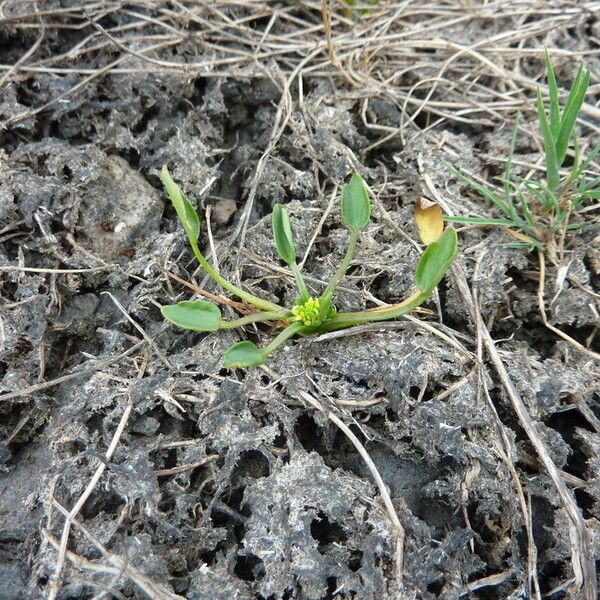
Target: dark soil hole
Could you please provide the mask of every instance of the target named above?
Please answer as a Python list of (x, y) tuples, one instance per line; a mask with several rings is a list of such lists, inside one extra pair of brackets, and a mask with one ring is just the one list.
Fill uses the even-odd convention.
[(440, 595), (443, 589), (443, 584), (442, 580), (437, 580), (432, 582), (427, 585), (427, 589), (428, 591), (436, 596)]
[(327, 454), (322, 441), (320, 428), (309, 414), (302, 414), (297, 420), (294, 430), (299, 442), (304, 448), (308, 452), (314, 451), (323, 456)]
[(411, 399), (415, 399), (418, 397), (420, 392), (420, 388), (416, 386), (411, 386), (409, 389), (409, 395)]
[(343, 543), (347, 541), (347, 537), (343, 529), (339, 524), (330, 521), (325, 513), (319, 512), (318, 516), (311, 522), (311, 535), (319, 544), (319, 551), (322, 555), (326, 549), (324, 547), (334, 543)]
[(169, 469), (177, 466), (177, 452), (175, 448), (171, 448), (169, 449), (162, 449), (157, 451), (156, 456), (151, 459), (154, 468), (159, 469)]
[(234, 540), (236, 544), (241, 544), (246, 534), (245, 519), (250, 513), (250, 508), (241, 509), (245, 487), (241, 487), (230, 492), (226, 498), (216, 504), (211, 513), (211, 520), (214, 527), (223, 527), (229, 531), (229, 536), (230, 541)]
[(574, 410), (562, 411), (551, 415), (546, 421), (547, 426), (557, 431), (571, 448), (571, 452), (568, 457), (566, 466), (566, 470), (570, 473), (582, 478), (586, 480), (588, 467), (587, 462), (588, 458), (585, 453), (581, 450), (581, 443), (577, 438), (577, 428), (589, 431), (594, 431), (587, 421), (578, 410)]
[(231, 477), (232, 482), (237, 482), (242, 481), (248, 476), (254, 478), (259, 478), (268, 476), (270, 472), (270, 467), (268, 458), (261, 452), (257, 450), (249, 450), (241, 453), (236, 466)]
[(276, 435), (272, 442), (272, 446), (279, 449), (287, 449), (287, 438), (283, 433), (279, 433), (281, 434)]
[(566, 597), (566, 592), (561, 592), (545, 595), (566, 579), (567, 575), (564, 571), (565, 563), (557, 561), (548, 561), (540, 571), (538, 577), (542, 594), (549, 600), (559, 600)]
[(136, 150), (132, 148), (125, 151), (121, 151), (118, 153), (130, 166), (133, 170), (138, 170), (140, 166), (141, 157), (140, 153)]
[(82, 516), (87, 520), (92, 519), (101, 513), (105, 513), (111, 515), (115, 515), (123, 504), (123, 499), (115, 493), (110, 491), (107, 491), (95, 497), (90, 498), (81, 511)]
[[(587, 325), (582, 327), (570, 326), (561, 326), (562, 331), (583, 345), (587, 347), (586, 341), (594, 332), (594, 325)], [(589, 347), (592, 350), (598, 352), (600, 349), (600, 337), (595, 336)]]
[(87, 419), (86, 424), (88, 430), (92, 435), (95, 433), (101, 435), (103, 428), (103, 415), (100, 413), (94, 413)]
[(389, 423), (395, 423), (399, 421), (399, 418), (397, 413), (391, 408), (387, 408), (386, 411), (386, 418)]
[(386, 292), (390, 281), (390, 277), (386, 274), (381, 274), (373, 279), (369, 288), (370, 292), (375, 296), (379, 298), (384, 298), (385, 300), (389, 300)]
[(354, 550), (352, 553), (348, 562), (348, 567), (351, 571), (356, 572), (361, 568), (362, 564), (363, 552), (359, 550)]
[(574, 489), (574, 494), (578, 505), (582, 510), (583, 517), (586, 519), (595, 518), (595, 516), (593, 512), (596, 502), (593, 497), (586, 490), (579, 488)]
[(138, 135), (142, 134), (147, 128), (149, 122), (160, 114), (160, 107), (158, 104), (154, 104), (145, 109), (141, 117), (137, 123), (131, 128), (132, 134)]
[(207, 79), (203, 77), (199, 77), (194, 80), (193, 87), (194, 85), (194, 91), (190, 99), (190, 100), (194, 106), (199, 106), (204, 99), (207, 87)]
[(420, 110), (420, 111), (413, 120), (416, 126), (420, 129), (426, 129), (432, 122), (436, 118), (433, 114), (428, 111), (424, 110)]
[(168, 493), (164, 493), (161, 497), (158, 504), (158, 510), (163, 513), (167, 514), (175, 508), (176, 504), (175, 500), (172, 495)]
[(234, 568), (234, 574), (244, 581), (256, 581), (262, 579), (266, 573), (263, 561), (258, 557), (254, 555), (242, 555), (237, 558)]
[(337, 596), (336, 592), (338, 586), (336, 577), (327, 577), (327, 592), (324, 600), (333, 600)]
[(551, 505), (545, 498), (538, 496), (532, 496), (531, 501), (532, 522), (533, 530), (533, 536), (540, 555), (545, 550), (554, 546), (555, 543), (552, 536), (554, 508)]
[(148, 415), (149, 416), (158, 420), (160, 424), (159, 428), (155, 435), (159, 435), (162, 434), (166, 436), (170, 435), (177, 434), (178, 439), (193, 439), (196, 426), (192, 420), (181, 421), (171, 416), (160, 407), (151, 411)]

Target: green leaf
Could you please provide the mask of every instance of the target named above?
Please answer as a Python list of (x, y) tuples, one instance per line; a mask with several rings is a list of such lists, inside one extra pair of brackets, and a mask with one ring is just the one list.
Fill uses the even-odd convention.
[(163, 165), (161, 172), (161, 179), (169, 197), (176, 211), (180, 221), (192, 245), (196, 244), (200, 233), (200, 222), (196, 211), (180, 188), (172, 179), (166, 165)]
[(577, 173), (577, 177), (581, 175), (585, 171), (600, 152), (600, 143), (594, 147), (592, 151), (588, 154), (586, 158), (583, 162), (579, 167)]
[(544, 247), (540, 244), (536, 245), (537, 244), (532, 244), (516, 242), (514, 243), (502, 244), (502, 247), (514, 249), (527, 249), (530, 251), (537, 247), (541, 248)]
[(284, 262), (289, 265), (295, 263), (296, 259), (296, 254), (291, 227), (287, 210), (280, 204), (275, 204), (272, 213), (272, 226), (274, 241), (279, 255)]
[(218, 330), (221, 322), (221, 314), (219, 308), (215, 305), (209, 302), (198, 300), (192, 301), (183, 301), (173, 305), (166, 305), (161, 308), (161, 312), (164, 318), (177, 326), (194, 331), (214, 331)]
[(348, 183), (342, 188), (341, 212), (342, 218), (346, 226), (351, 229), (360, 229), (367, 225), (370, 219), (370, 202), (367, 190), (362, 177), (355, 172)]
[(560, 116), (560, 112), (558, 92), (558, 88), (553, 67), (547, 50), (546, 49), (545, 54), (546, 67), (550, 102), (550, 129), (555, 143), (558, 138), (561, 123)]
[(531, 228), (535, 228), (535, 220), (533, 214), (531, 210), (528, 202), (525, 196), (519, 188), (517, 191), (519, 197), (521, 209), (525, 220), (527, 225)]
[(600, 177), (595, 177), (597, 178), (584, 179), (582, 180), (582, 184), (580, 186), (580, 191), (583, 191), (593, 189), (597, 189), (600, 185)]
[(504, 214), (510, 218), (514, 217), (509, 206), (487, 187), (480, 184), (462, 173), (449, 163), (446, 163), (447, 168), (457, 177), (462, 181), (477, 191), (489, 200), (501, 210)]
[(522, 184), (531, 194), (537, 198), (544, 207), (549, 210), (558, 210), (560, 207), (559, 201), (555, 193), (546, 185), (542, 182), (537, 182), (526, 178), (520, 180)]
[(249, 341), (242, 341), (230, 347), (224, 354), (224, 363), (226, 367), (231, 369), (238, 368), (243, 368), (261, 365), (265, 360), (264, 354), (257, 348), (255, 344)]
[(506, 226), (517, 226), (520, 224), (511, 220), (490, 218), (482, 217), (472, 217), (450, 216), (445, 216), (444, 219), (447, 222), (451, 222), (465, 224), (495, 225)]
[(415, 271), (415, 280), (417, 285), (420, 290), (426, 293), (430, 293), (438, 284), (453, 261), (457, 251), (457, 235), (454, 228), (448, 227), (437, 241), (428, 246), (420, 258)]
[(593, 199), (600, 199), (600, 188), (598, 189), (593, 189), (585, 191), (581, 194), (582, 197)]
[(544, 140), (544, 147), (548, 188), (553, 191), (558, 188), (560, 184), (559, 165), (555, 143), (552, 135), (543, 103), (541, 92), (538, 87), (537, 92), (537, 110), (540, 127)]
[(590, 71), (584, 68), (583, 63), (579, 68), (577, 75), (570, 91), (568, 99), (562, 116), (560, 129), (556, 143), (556, 152), (558, 164), (561, 166), (565, 159), (572, 130), (574, 126), (584, 100), (590, 80)]
[(512, 162), (515, 150), (519, 124), (521, 116), (519, 111), (516, 116), (515, 123), (512, 132), (510, 146), (504, 173), (504, 178), (503, 182), (506, 205), (512, 209), (514, 213), (514, 206), (512, 198), (511, 185), (511, 178)]

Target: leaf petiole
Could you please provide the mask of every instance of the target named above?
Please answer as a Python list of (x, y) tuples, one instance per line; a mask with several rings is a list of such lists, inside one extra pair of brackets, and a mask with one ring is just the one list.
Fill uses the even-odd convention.
[(232, 294), (238, 297), (248, 303), (264, 311), (282, 310), (281, 306), (253, 295), (239, 288), (221, 276), (210, 264), (198, 248), (197, 242), (190, 239), (190, 245), (196, 259), (209, 276), (217, 283)]
[(310, 296), (310, 294), (307, 287), (301, 272), (296, 262), (295, 261), (289, 264), (289, 265), (295, 280), (296, 285), (300, 295), (300, 301), (305, 302)]
[(225, 330), (232, 329), (254, 323), (283, 320), (289, 317), (290, 312), (286, 310), (281, 310), (277, 311), (261, 312), (251, 314), (234, 320), (226, 321), (221, 321), (219, 328)]
[(326, 321), (322, 327), (322, 331), (333, 331), (361, 324), (394, 319), (410, 312), (422, 304), (429, 297), (430, 293), (416, 291), (403, 301), (397, 304), (381, 307), (374, 308), (366, 311), (339, 313)]
[(345, 255), (343, 259), (326, 288), (320, 297), (322, 310), (326, 311), (332, 299), (334, 293), (341, 280), (344, 276), (349, 267), (351, 262), (355, 255), (359, 233), (359, 229), (351, 229), (349, 244)]
[(281, 331), (261, 352), (265, 359), (287, 340), (303, 330), (306, 326), (301, 322), (294, 322)]

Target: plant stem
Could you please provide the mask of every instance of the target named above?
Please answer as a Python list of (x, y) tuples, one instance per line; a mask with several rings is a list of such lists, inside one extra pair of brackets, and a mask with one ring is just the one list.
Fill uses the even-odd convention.
[(358, 239), (359, 231), (358, 229), (352, 229), (347, 251), (341, 263), (320, 298), (322, 302), (322, 306), (326, 306), (332, 298), (336, 288), (348, 269), (353, 258), (356, 252), (356, 248)]
[(324, 322), (319, 331), (327, 332), (345, 328), (360, 324), (393, 319), (408, 313), (418, 307), (429, 297), (430, 293), (416, 291), (402, 302), (397, 304), (377, 308), (364, 311), (341, 313), (337, 314), (325, 322)]
[(289, 265), (293, 274), (295, 279), (296, 285), (300, 294), (300, 298), (302, 302), (305, 302), (310, 296), (308, 289), (298, 266), (296, 262), (289, 263)]
[(278, 334), (262, 351), (263, 356), (266, 358), (287, 340), (292, 337), (297, 333), (298, 333), (306, 326), (301, 322), (294, 322)]
[(196, 258), (202, 267), (212, 279), (225, 289), (234, 295), (264, 311), (279, 311), (283, 309), (278, 305), (260, 298), (242, 290), (222, 277), (208, 262), (199, 249), (197, 243), (190, 240), (191, 247)]
[(283, 310), (277, 311), (255, 313), (230, 321), (222, 321), (218, 329), (232, 329), (253, 323), (269, 321), (282, 320), (289, 316), (289, 311)]

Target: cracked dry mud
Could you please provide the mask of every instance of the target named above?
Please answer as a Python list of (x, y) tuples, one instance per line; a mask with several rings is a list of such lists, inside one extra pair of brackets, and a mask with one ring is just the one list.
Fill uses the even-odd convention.
[[(281, 60), (270, 78), (264, 71), (168, 71), (127, 53), (90, 24), (76, 3), (47, 1), (46, 16), (34, 17), (36, 3), (0, 2), (3, 64), (17, 64), (46, 25), (39, 47), (24, 63), (61, 56), (80, 43), (105, 43), (57, 63), (76, 70), (72, 73), (16, 69), (0, 86), (0, 120), (6, 121), (51, 102), (47, 108), (0, 130), (0, 599), (46, 598), (55, 591), (61, 600), (86, 598), (293, 599), (514, 599), (528, 597), (533, 548), (539, 588), (552, 599), (584, 597), (574, 584), (568, 519), (563, 505), (486, 355), (479, 370), (477, 333), (453, 273), (446, 277), (424, 311), (390, 325), (328, 339), (299, 339), (287, 344), (262, 368), (231, 372), (222, 368), (221, 353), (243, 335), (262, 343), (271, 334), (263, 328), (204, 334), (181, 331), (162, 322), (158, 305), (192, 297), (192, 292), (163, 271), (217, 292), (196, 265), (157, 175), (164, 162), (205, 219), (208, 214), (221, 270), (263, 297), (288, 303), (294, 298), (292, 277), (282, 269), (271, 241), (269, 214), (276, 201), (288, 206), (301, 256), (309, 285), (319, 290), (342, 257), (347, 237), (338, 215), (336, 188), (357, 168), (374, 192), (373, 220), (361, 235), (357, 257), (337, 296), (337, 307), (347, 311), (400, 300), (410, 293), (418, 254), (413, 216), (414, 201), (428, 191), (425, 174), (453, 210), (481, 213), (485, 206), (444, 167), (444, 160), (491, 180), (503, 167), (491, 158), (505, 156), (511, 127), (485, 111), (465, 123), (446, 117), (426, 134), (413, 126), (377, 144), (410, 115), (383, 93), (368, 104), (329, 63), (328, 77), (304, 75), (301, 93), (294, 79), (281, 133), (269, 149), (282, 105)], [(537, 263), (534, 255), (508, 248), (501, 230), (468, 228), (460, 234), (459, 266), (479, 298), (479, 309), (515, 387), (591, 532), (591, 553), (600, 557), (600, 407), (598, 363), (546, 330), (537, 311)], [(569, 271), (563, 288), (550, 305), (557, 273), (549, 269), (547, 309), (552, 323), (598, 352), (600, 226), (596, 211), (588, 211), (588, 224), (568, 244)], [(190, 33), (207, 31), (175, 3), (116, 5), (101, 16), (90, 2), (88, 13), (116, 37), (131, 23), (147, 36), (189, 24), (189, 35), (156, 57), (182, 63), (219, 56)], [(572, 14), (568, 32), (550, 28), (527, 46), (598, 50), (598, 5)], [(320, 8), (309, 3), (199, 4), (193, 17), (243, 19), (267, 4), (307, 23), (321, 24)], [(461, 13), (465, 18), (444, 34), (456, 43), (473, 43), (503, 31), (513, 20), (509, 10), (498, 17)], [(328, 413), (338, 416), (360, 440), (381, 476), (405, 532), (402, 588), (399, 583), (398, 536), (368, 465)], [(71, 510), (101, 464), (105, 470), (71, 525), (66, 558), (57, 581), (55, 574), (64, 519), (56, 503)], [(127, 74), (103, 72), (60, 101), (49, 102), (88, 76), (76, 69), (100, 69), (120, 56)], [(540, 156), (532, 137), (522, 137), (515, 167), (523, 173)], [(540, 77), (544, 58), (538, 52), (520, 63), (527, 76)], [(432, 74), (424, 63), (401, 80), (406, 88)], [(599, 61), (590, 53), (594, 84), (587, 104), (597, 106)], [(129, 414), (110, 460), (103, 458), (127, 409)], [(298, 28), (296, 20), (274, 20), (273, 36)], [(422, 129), (440, 116), (426, 107), (416, 121)], [(261, 34), (270, 20), (264, 11), (249, 25)], [(564, 60), (558, 74), (568, 80), (576, 59)], [(522, 499), (531, 515), (533, 546), (527, 536)], [(582, 127), (583, 143), (594, 143), (594, 129)], [(426, 26), (427, 13), (415, 12), (414, 23)], [(322, 412), (306, 402), (307, 393), (321, 403)], [(246, 216), (248, 224), (242, 247), (238, 245)], [(136, 52), (142, 41), (127, 41)]]

